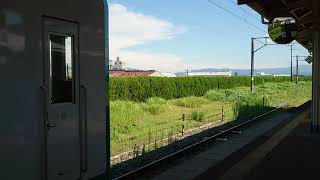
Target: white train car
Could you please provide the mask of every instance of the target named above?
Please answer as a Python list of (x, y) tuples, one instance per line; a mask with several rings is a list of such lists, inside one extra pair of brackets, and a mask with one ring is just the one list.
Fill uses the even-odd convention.
[(72, 180), (105, 179), (107, 175), (108, 153), (108, 123), (105, 75), (105, 59), (108, 59), (107, 27), (108, 21), (106, 0), (0, 0), (0, 128), (0, 180)]

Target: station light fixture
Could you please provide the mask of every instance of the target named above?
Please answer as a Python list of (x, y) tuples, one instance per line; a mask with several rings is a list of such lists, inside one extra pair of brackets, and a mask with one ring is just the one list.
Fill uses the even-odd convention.
[(309, 64), (311, 64), (313, 61), (313, 56), (309, 56), (304, 60)]

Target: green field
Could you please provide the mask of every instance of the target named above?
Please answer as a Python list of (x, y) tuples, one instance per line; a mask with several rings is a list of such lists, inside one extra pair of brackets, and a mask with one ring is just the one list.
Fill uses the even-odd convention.
[(212, 122), (221, 121), (222, 117), (222, 106), (224, 111), (224, 117), (227, 122), (235, 119), (248, 118), (257, 114), (264, 112), (272, 106), (287, 102), (287, 107), (292, 107), (297, 106), (311, 99), (311, 82), (306, 81), (298, 84), (287, 82), (270, 82), (261, 84), (255, 87), (255, 93), (251, 95), (249, 87), (239, 87), (220, 89), (215, 88), (207, 91), (201, 96), (190, 96), (174, 99), (170, 98), (166, 99), (157, 97), (148, 98), (142, 102), (123, 100), (115, 100), (110, 102), (111, 110), (111, 156), (133, 149), (135, 145), (146, 145), (154, 142), (155, 138), (159, 140), (181, 131), (183, 114), (185, 114), (185, 130)]

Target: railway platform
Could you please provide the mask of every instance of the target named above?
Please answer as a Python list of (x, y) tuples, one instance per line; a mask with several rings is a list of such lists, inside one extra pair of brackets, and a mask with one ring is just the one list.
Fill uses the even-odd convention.
[(319, 162), (320, 158), (317, 154), (320, 150), (320, 135), (316, 133), (310, 133), (310, 127), (311, 113), (310, 102), (297, 110), (280, 112), (276, 115), (255, 123), (238, 134), (230, 135), (226, 137), (222, 138), (211, 144), (206, 146), (202, 152), (192, 155), (186, 155), (184, 158), (167, 165), (165, 169), (158, 172), (154, 171), (149, 176), (147, 172), (144, 176), (136, 179), (159, 179), (174, 180), (201, 179), (237, 180), (243, 179), (247, 180), (282, 179), (311, 179), (316, 176), (320, 169), (316, 163)]
[(232, 159), (238, 159), (227, 167), (224, 168), (224, 171), (218, 172), (216, 167), (213, 166), (194, 179), (208, 179), (231, 180), (268, 180), (272, 179), (276, 180), (289, 179), (293, 180), (296, 179), (317, 179), (320, 169), (318, 165), (320, 158), (319, 154), (320, 150), (320, 137), (319, 133), (311, 132), (310, 129), (311, 113), (309, 109), (301, 113), (271, 136), (264, 142), (240, 157), (236, 154), (232, 157), (226, 160), (224, 163), (228, 164), (228, 161), (232, 161)]

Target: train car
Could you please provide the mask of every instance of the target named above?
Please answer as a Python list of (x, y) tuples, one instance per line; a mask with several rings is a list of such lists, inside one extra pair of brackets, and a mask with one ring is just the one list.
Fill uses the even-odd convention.
[(0, 172), (0, 180), (83, 180), (100, 178), (104, 179), (106, 175), (108, 144), (108, 121), (105, 73), (105, 59), (108, 59), (108, 40), (107, 36), (108, 12), (106, 0), (0, 0), (0, 161), (1, 165)]

